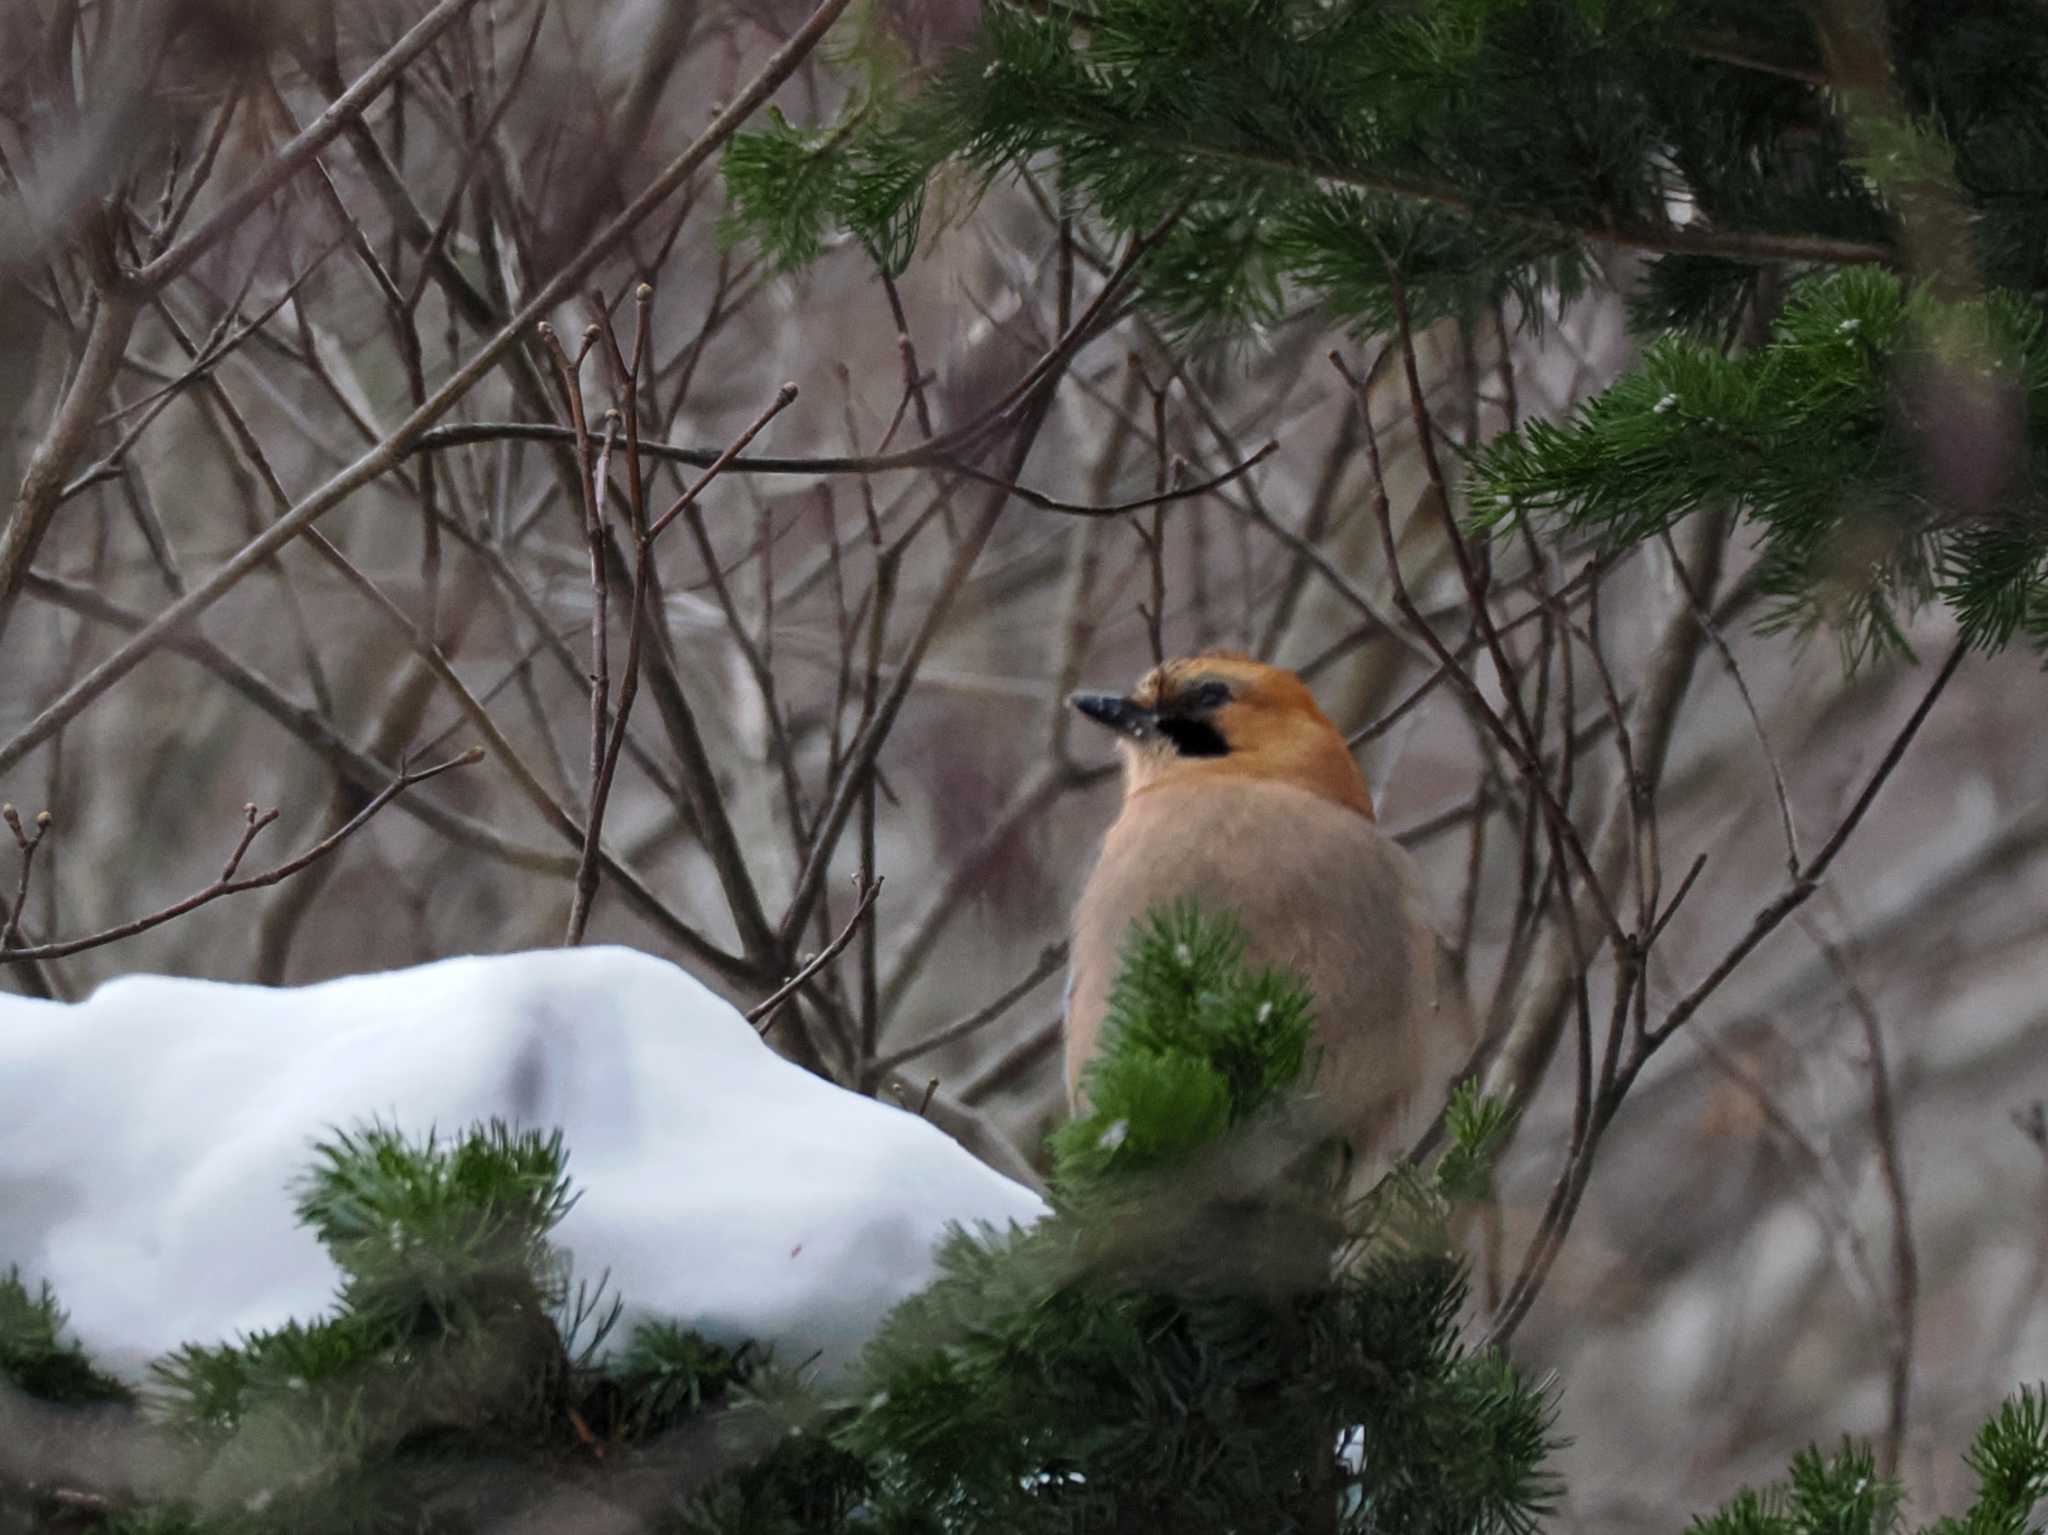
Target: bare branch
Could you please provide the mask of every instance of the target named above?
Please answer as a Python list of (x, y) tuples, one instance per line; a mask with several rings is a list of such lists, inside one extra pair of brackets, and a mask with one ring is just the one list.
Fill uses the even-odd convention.
[(1969, 650), (1967, 642), (1959, 640), (1872, 773), (1859, 796), (1816, 857), (1791, 880), (1782, 892), (1753, 917), (1750, 927), (1711, 970), (1669, 1010), (1662, 1025), (1649, 1036), (1649, 1048), (1653, 1050), (1684, 1024), (1764, 938), (1809, 898), (1848, 839), (1857, 828)]
[(759, 1033), (765, 1036), (784, 1002), (834, 959), (847, 945), (872, 907), (883, 884), (882, 877), (877, 877), (861, 890), (854, 912), (836, 938), (808, 962), (785, 983), (746, 1014), (748, 1021), (755, 1024)]
[(24, 947), (0, 947), (0, 964), (62, 958), (135, 936), (224, 897), (280, 883), (326, 857), (407, 789), (450, 770), (482, 761), (485, 753), (476, 747), (459, 756), (424, 769), (402, 768), (399, 777), (377, 794), (357, 815), (302, 853), (261, 874), (237, 878), (236, 873), (256, 834), (278, 817), (276, 809), (259, 814), (253, 804), (245, 808), (245, 828), (220, 877), (208, 886), (154, 913), (81, 938)]
[(941, 1028), (917, 1043), (877, 1059), (870, 1070), (878, 1075), (885, 1074), (920, 1056), (953, 1044), (974, 1034), (999, 1020), (1019, 1001), (1065, 964), (1069, 950), (1068, 942), (1063, 941), (1044, 947), (1029, 973), (986, 1005), (964, 1018)]
[(156, 290), (191, 265), (200, 254), (242, 226), (243, 220), (317, 156), (324, 147), (360, 117), (365, 108), (453, 23), (473, 7), (477, 0), (440, 0), (313, 122), (286, 144), (270, 162), (254, 173), (201, 224), (133, 274), (136, 285), (143, 290)]
[[(280, 548), (295, 539), (356, 490), (396, 466), (413, 440), (465, 395), (556, 304), (578, 287), (600, 261), (707, 161), (814, 48), (851, 0), (822, 0), (809, 18), (683, 152), (670, 162), (633, 201), (546, 281), (517, 313), (381, 442), (300, 502), (130, 640), (48, 704), (20, 732), (0, 746), (0, 774), (8, 770), (132, 670), (170, 635), (216, 603)], [(474, 0), (445, 0), (432, 15), (459, 12)], [(168, 262), (179, 246), (158, 260)]]
[(785, 382), (778, 391), (775, 399), (707, 468), (648, 529), (647, 538), (653, 542), (680, 515), (693, 505), (703, 490), (738, 459), (746, 446), (778, 415), (797, 399), (800, 390), (794, 383)]
[(1888, 1416), (1878, 1464), (1881, 1475), (1898, 1476), (1908, 1422), (1919, 1291), (1919, 1267), (1899, 1140), (1898, 1115), (1880, 1018), (1842, 951), (1815, 926), (1801, 918), (1803, 927), (1821, 952), (1858, 1021), (1867, 1049), (1872, 1136), (1892, 1218), (1892, 1327), (1888, 1350)]
[(0, 925), (0, 954), (19, 944), (22, 934), (21, 923), (30, 890), (35, 857), (51, 825), (52, 817), (46, 809), (35, 816), (35, 831), (33, 836), (28, 835), (14, 806), (0, 803), (0, 818), (12, 834), (21, 858), (15, 897), (7, 912), (7, 921)]

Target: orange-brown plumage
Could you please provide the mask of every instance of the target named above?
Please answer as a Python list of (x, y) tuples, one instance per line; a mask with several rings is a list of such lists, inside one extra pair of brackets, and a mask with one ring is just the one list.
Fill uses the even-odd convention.
[(1252, 963), (1284, 965), (1303, 975), (1315, 995), (1321, 1063), (1314, 1090), (1327, 1118), (1368, 1162), (1384, 1152), (1422, 1092), (1447, 1070), (1457, 1051), (1460, 1009), (1440, 1006), (1435, 935), (1420, 881), (1408, 856), (1376, 826), (1369, 787), (1344, 741), (1297, 675), (1235, 654), (1208, 653), (1166, 663), (1146, 675), (1128, 695), (1075, 695), (1075, 707), (1117, 732), (1124, 763), (1124, 802), (1075, 910), (1066, 1027), (1068, 1088), (1077, 1099), (1082, 1069), (1096, 1051), (1111, 981), (1129, 926), (1155, 906), (1186, 898), (1238, 917)]
[(1166, 663), (1147, 673), (1130, 695), (1131, 702), (1153, 709), (1212, 680), (1230, 686), (1230, 698), (1209, 715), (1232, 749), (1221, 756), (1152, 755), (1126, 750), (1127, 797), (1171, 788), (1208, 787), (1220, 779), (1257, 779), (1289, 783), (1374, 819), (1373, 803), (1365, 778), (1340, 735), (1297, 675), (1234, 653), (1217, 651)]

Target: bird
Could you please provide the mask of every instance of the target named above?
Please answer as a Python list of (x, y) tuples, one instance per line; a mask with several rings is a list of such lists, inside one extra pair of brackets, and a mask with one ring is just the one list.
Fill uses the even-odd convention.
[(1410, 855), (1379, 827), (1368, 783), (1343, 738), (1297, 674), (1231, 651), (1209, 651), (1156, 665), (1128, 694), (1086, 692), (1071, 694), (1069, 705), (1115, 734), (1123, 765), (1123, 799), (1073, 911), (1065, 1021), (1065, 1072), (1070, 1110), (1085, 1108), (1084, 1069), (1100, 1049), (1110, 990), (1129, 928), (1150, 911), (1181, 900), (1235, 917), (1245, 937), (1247, 963), (1292, 969), (1313, 992), (1318, 1061), (1310, 1096), (1324, 1130), (1348, 1141), (1354, 1170), (1384, 1166), (1396, 1145), (1462, 1060), (1465, 1028), (1423, 880)]

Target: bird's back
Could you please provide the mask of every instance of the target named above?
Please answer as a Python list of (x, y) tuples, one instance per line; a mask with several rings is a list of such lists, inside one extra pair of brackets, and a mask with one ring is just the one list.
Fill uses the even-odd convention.
[(1155, 906), (1190, 898), (1208, 910), (1234, 913), (1244, 929), (1251, 964), (1284, 966), (1302, 976), (1314, 993), (1320, 1061), (1314, 1092), (1364, 1163), (1379, 1161), (1410, 1125), (1410, 1110), (1435, 1108), (1423, 1095), (1446, 1080), (1459, 1052), (1462, 1016), (1438, 986), (1437, 938), (1409, 855), (1357, 810), (1283, 781), (1246, 778), (1194, 789), (1160, 788), (1132, 797), (1105, 837), (1101, 856), (1076, 909), (1067, 1022), (1067, 1077), (1070, 1099), (1077, 1095), (1081, 1068), (1096, 1051), (1111, 983), (1129, 927)]

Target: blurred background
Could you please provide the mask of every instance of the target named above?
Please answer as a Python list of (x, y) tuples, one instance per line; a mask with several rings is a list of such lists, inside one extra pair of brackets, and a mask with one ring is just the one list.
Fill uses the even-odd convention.
[[(1628, 364), (1627, 257), (1583, 295), (1416, 337), (1424, 410), (1380, 349), (1306, 307), (1252, 343), (1190, 351), (1116, 303), (1088, 314), (1123, 253), (1069, 218), (1050, 184), (945, 187), (925, 247), (893, 286), (851, 244), (790, 275), (729, 234), (715, 157), (694, 168), (547, 313), (567, 358), (601, 319), (626, 360), (645, 345), (632, 408), (640, 438), (699, 451), (629, 475), (620, 370), (603, 335), (570, 371), (529, 331), (387, 467), (285, 548), (82, 707), (74, 687), (145, 623), (402, 424), (679, 156), (808, 13), (784, 4), (678, 7), (647, 0), (101, 5), (19, 0), (0, 10), (4, 467), (21, 570), (0, 619), (0, 739), (0, 798), (52, 820), (22, 887), (15, 948), (91, 936), (206, 889), (258, 810), (276, 809), (242, 872), (283, 864), (359, 813), (401, 768), (489, 744), (489, 758), (400, 793), (319, 863), (123, 940), (0, 969), (4, 985), (65, 999), (133, 970), (281, 984), (564, 941), (591, 799), (592, 612), (604, 592), (610, 693), (625, 674), (637, 530), (659, 515), (794, 382), (800, 391), (746, 451), (797, 462), (723, 472), (655, 543), (643, 671), (602, 826), (609, 854), (582, 937), (673, 957), (748, 1006), (855, 925), (770, 1038), (833, 1080), (925, 1109), (988, 1158), (1014, 1170), (1063, 1112), (1057, 1029), (1065, 916), (1118, 798), (1110, 745), (1062, 707), (1074, 686), (1124, 687), (1155, 658), (1220, 645), (1299, 668), (1357, 748), (1386, 826), (1420, 859), (1503, 1081), (1529, 1104), (1475, 1258), (1481, 1310), (1520, 1268), (1573, 1123), (1573, 1048), (1558, 1046), (1576, 973), (1601, 1007), (1612, 978), (1576, 962), (1544, 889), (1532, 802), (1396, 611), (1373, 502), (1376, 441), (1407, 589), (1453, 647), (1473, 631), (1415, 425), (1429, 419), (1454, 492), (1461, 454), (1516, 421), (1563, 415)], [(1840, 1432), (1890, 1437), (1917, 1513), (1960, 1505), (1967, 1437), (2005, 1392), (2048, 1373), (2048, 1018), (2048, 866), (2037, 666), (2020, 655), (1964, 662), (1814, 898), (1750, 954), (1633, 1082), (1515, 1353), (1560, 1375), (1568, 1528), (1669, 1528)], [(1667, 896), (1704, 857), (1648, 968), (1653, 1008), (1685, 994), (1788, 884), (1787, 820), (1810, 855), (1880, 764), (1953, 639), (1936, 616), (1907, 636), (1922, 662), (1848, 668), (1830, 640), (1765, 633), (1744, 532), (1717, 522), (1606, 566), (1595, 550), (1495, 539), (1491, 601), (1562, 719), (1551, 771), (1602, 867), (1639, 855), (1612, 719), (1656, 701), (1666, 720), (1652, 844)], [(873, 50), (845, 28), (774, 95), (792, 121), (820, 121)], [(911, 67), (976, 24), (973, 5), (904, 2), (866, 20)], [(242, 210), (231, 199), (382, 59), (391, 71), (294, 175)], [(1560, 672), (1541, 614), (1564, 591), (1586, 600), (1610, 676)], [(594, 581), (571, 397), (584, 414), (611, 551)], [(0, 896), (15, 890), (18, 855), (0, 840)]]

